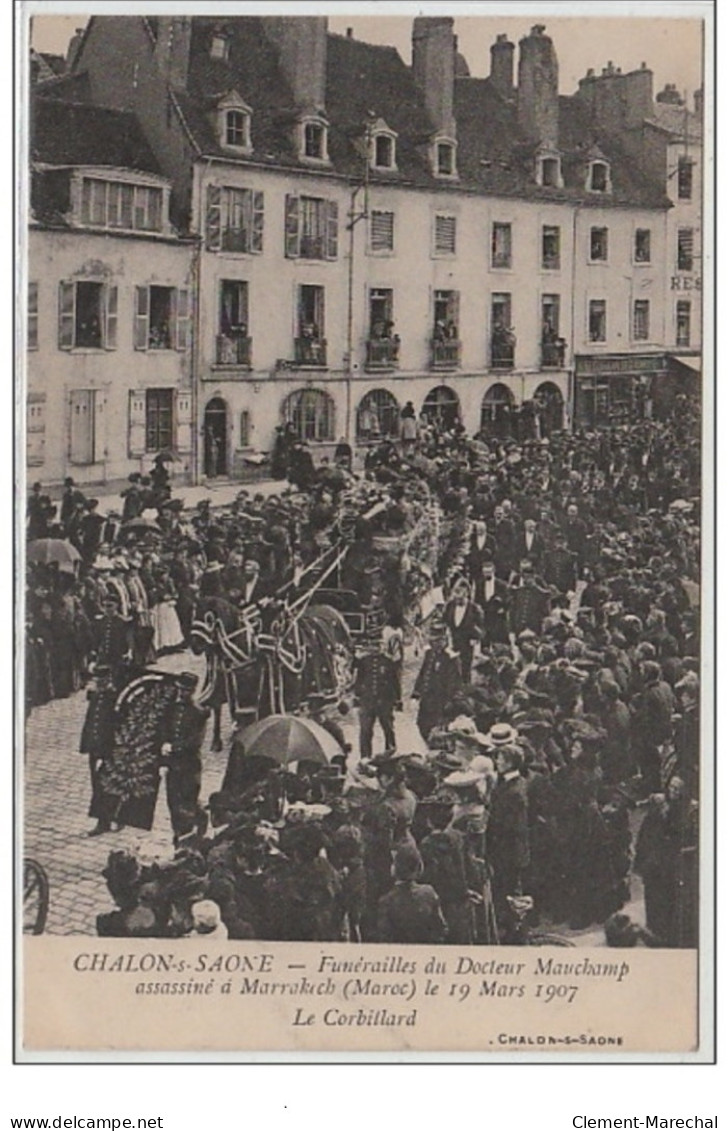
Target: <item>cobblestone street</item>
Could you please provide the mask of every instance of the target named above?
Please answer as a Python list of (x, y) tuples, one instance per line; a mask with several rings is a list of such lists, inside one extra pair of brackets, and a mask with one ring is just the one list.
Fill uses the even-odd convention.
[[(113, 908), (102, 873), (111, 850), (126, 849), (150, 859), (169, 859), (173, 852), (172, 837), (163, 784), (160, 789), (152, 832), (128, 828), (91, 839), (87, 835), (94, 822), (87, 816), (90, 798), (88, 758), (77, 750), (86, 707), (86, 691), (81, 691), (66, 699), (56, 700), (33, 710), (27, 723), (25, 761), (25, 853), (42, 865), (50, 881), (50, 902), (46, 933), (68, 935), (95, 935), (97, 915)], [(422, 752), (426, 749), (416, 727), (414, 705), (409, 696), (421, 659), (409, 648), (404, 671), (405, 711), (396, 716), (397, 743), (401, 751)], [(203, 752), (202, 803), (219, 787), (225, 769), (232, 727), (226, 710), (223, 714), (223, 753), (210, 752), (209, 727)], [(188, 652), (162, 658), (156, 667), (168, 671), (194, 670), (200, 677), (203, 673), (204, 661)], [(603, 933), (599, 927), (577, 932), (558, 924), (556, 928), (582, 946), (604, 946)], [(358, 723), (356, 710), (344, 717), (336, 716), (352, 746), (353, 758), (358, 757)], [(633, 898), (625, 910), (639, 922), (645, 922), (640, 880), (632, 878)], [(382, 733), (375, 729), (374, 754), (383, 751)]]

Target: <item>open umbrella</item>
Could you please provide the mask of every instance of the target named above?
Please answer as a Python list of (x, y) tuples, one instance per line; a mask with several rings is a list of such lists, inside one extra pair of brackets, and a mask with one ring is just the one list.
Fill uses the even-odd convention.
[(129, 520), (123, 524), (123, 531), (153, 532), (162, 533), (158, 523), (151, 518), (139, 517), (134, 519)]
[(330, 732), (310, 718), (285, 715), (272, 715), (249, 726), (238, 736), (237, 741), (243, 746), (246, 756), (259, 756), (268, 758), (280, 765), (286, 766), (290, 763), (304, 760), (327, 766), (333, 757), (344, 753)]
[(46, 564), (56, 563), (63, 571), (72, 572), (75, 564), (81, 560), (81, 556), (78, 550), (67, 540), (52, 538), (42, 538), (30, 542), (27, 551), (27, 561), (38, 564)]

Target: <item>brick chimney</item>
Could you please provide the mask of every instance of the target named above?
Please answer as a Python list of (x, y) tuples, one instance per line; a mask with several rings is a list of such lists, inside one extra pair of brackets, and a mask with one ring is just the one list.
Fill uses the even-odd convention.
[(453, 30), (453, 19), (449, 17), (416, 17), (413, 22), (412, 43), (412, 65), (414, 82), (422, 95), (435, 132), (454, 137), (455, 127), (453, 104), (456, 46)]
[(490, 47), (491, 62), (490, 79), (491, 84), (502, 97), (507, 98), (513, 97), (514, 59), (515, 45), (508, 40), (507, 34), (503, 33), (497, 35), (495, 42)]
[(531, 143), (558, 148), (558, 63), (552, 40), (546, 34), (544, 25), (535, 25), (528, 36), (521, 39), (519, 44), (518, 87), (518, 121), (520, 130)]
[(157, 25), (157, 35), (155, 55), (159, 69), (172, 88), (181, 89), (186, 88), (188, 76), (191, 32), (191, 17), (159, 17)]
[(292, 92), (295, 107), (299, 112), (308, 113), (325, 110), (327, 40), (328, 21), (326, 17), (314, 16), (284, 16), (280, 17), (264, 17), (264, 25), (267, 36), (278, 50), (280, 67)]
[(639, 127), (653, 112), (653, 75), (644, 62), (638, 70), (624, 74), (610, 62), (602, 71), (601, 75), (595, 75), (592, 70), (580, 80), (576, 98), (589, 112), (594, 123), (609, 131)]

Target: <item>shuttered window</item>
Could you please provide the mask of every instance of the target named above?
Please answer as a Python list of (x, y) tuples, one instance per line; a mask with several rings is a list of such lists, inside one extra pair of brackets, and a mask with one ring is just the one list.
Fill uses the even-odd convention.
[(189, 334), (189, 292), (185, 289), (155, 286), (139, 286), (135, 291), (134, 348), (138, 350), (187, 350)]
[(146, 393), (146, 439), (145, 444), (147, 452), (159, 451), (173, 447), (173, 423), (174, 389), (148, 389)]
[(693, 258), (694, 234), (692, 228), (680, 228), (678, 232), (677, 269), (679, 270), (693, 271)]
[(338, 204), (334, 201), (304, 196), (287, 195), (286, 200), (285, 225), (285, 253), (288, 258), (324, 259), (333, 260), (338, 256)]
[(250, 189), (209, 185), (207, 191), (206, 244), (208, 250), (260, 254), (263, 250), (264, 220), (264, 192)]
[(449, 215), (436, 215), (434, 227), (434, 251), (436, 255), (454, 255), (456, 251), (456, 217)]
[(387, 211), (375, 211), (371, 212), (370, 225), (370, 251), (394, 251), (394, 213)]
[(38, 349), (38, 282), (29, 282), (28, 287), (27, 318), (27, 349)]
[(81, 348), (113, 350), (117, 348), (118, 302), (118, 288), (113, 285), (89, 281), (67, 282), (59, 283), (59, 349)]
[(45, 455), (46, 413), (46, 393), (29, 393), (27, 401), (26, 432), (26, 462), (28, 466), (40, 466), (44, 463)]

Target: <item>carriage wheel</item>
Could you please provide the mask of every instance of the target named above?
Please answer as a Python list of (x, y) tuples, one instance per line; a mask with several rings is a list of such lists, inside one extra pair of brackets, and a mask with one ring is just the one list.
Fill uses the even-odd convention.
[(30, 858), (25, 858), (23, 862), (23, 934), (41, 935), (44, 931), (49, 907), (49, 883), (47, 875), (42, 866)]

